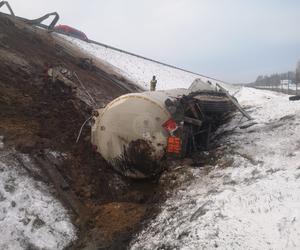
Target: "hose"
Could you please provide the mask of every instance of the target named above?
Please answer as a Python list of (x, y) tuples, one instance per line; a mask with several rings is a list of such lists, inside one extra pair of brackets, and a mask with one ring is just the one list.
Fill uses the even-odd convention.
[(77, 144), (79, 140), (83, 129), (87, 122), (91, 119), (92, 119), (93, 116), (90, 116), (89, 118), (85, 120), (80, 129), (76, 140), (76, 144)]

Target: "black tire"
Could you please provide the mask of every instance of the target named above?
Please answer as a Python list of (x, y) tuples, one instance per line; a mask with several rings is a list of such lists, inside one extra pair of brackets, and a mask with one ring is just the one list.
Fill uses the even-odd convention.
[(300, 95), (295, 95), (297, 96), (293, 96), (289, 97), (290, 102), (291, 101), (295, 101), (300, 100)]

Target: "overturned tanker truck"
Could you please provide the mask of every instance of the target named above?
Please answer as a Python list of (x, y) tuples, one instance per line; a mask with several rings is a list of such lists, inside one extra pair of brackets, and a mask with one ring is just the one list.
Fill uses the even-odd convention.
[(137, 178), (144, 178), (154, 176), (162, 170), (166, 159), (182, 158), (198, 150), (204, 150), (208, 148), (210, 132), (215, 129), (228, 113), (235, 109), (235, 105), (227, 92), (209, 83), (202, 82), (200, 79), (196, 79), (188, 89), (177, 89), (158, 91), (150, 91), (139, 93), (134, 93), (123, 95), (109, 103), (105, 108), (97, 110), (93, 119), (92, 134), (91, 138), (93, 146), (112, 167), (117, 171), (128, 177)]

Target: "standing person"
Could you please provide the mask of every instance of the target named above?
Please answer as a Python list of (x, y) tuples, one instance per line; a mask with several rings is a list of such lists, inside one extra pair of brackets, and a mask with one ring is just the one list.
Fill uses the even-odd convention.
[(150, 83), (150, 91), (155, 91), (156, 90), (156, 86), (157, 82), (156, 77), (154, 74), (153, 77)]

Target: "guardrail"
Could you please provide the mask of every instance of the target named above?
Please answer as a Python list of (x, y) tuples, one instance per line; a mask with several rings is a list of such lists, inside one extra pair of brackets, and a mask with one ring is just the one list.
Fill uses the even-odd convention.
[(257, 86), (253, 86), (254, 88), (259, 89), (269, 90), (283, 93), (291, 95), (296, 95), (300, 94), (300, 90), (298, 86), (300, 86), (300, 84), (296, 84), (298, 85), (285, 86), (287, 85), (273, 85)]

